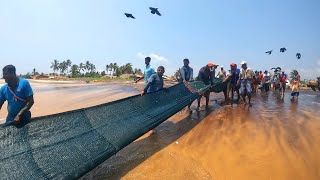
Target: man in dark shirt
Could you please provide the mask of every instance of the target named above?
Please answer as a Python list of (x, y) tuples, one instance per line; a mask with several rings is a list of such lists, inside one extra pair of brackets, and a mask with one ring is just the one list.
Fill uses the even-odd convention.
[(239, 78), (240, 70), (241, 69), (238, 69), (236, 64), (235, 63), (231, 63), (233, 64), (230, 64), (230, 73), (226, 78), (224, 81), (224, 82), (228, 82), (227, 95), (228, 99), (231, 91), (231, 104), (233, 103), (234, 91), (236, 91), (237, 95), (237, 100), (238, 102), (240, 98), (240, 94), (239, 92), (240, 86), (237, 85), (237, 82)]
[(147, 84), (143, 91), (141, 93), (142, 97), (145, 93), (149, 93), (159, 91), (163, 89), (163, 84), (164, 86), (162, 75), (163, 77), (164, 71), (165, 73), (165, 68), (163, 66), (159, 66), (157, 69), (157, 73), (156, 74), (152, 74), (148, 80)]
[[(202, 67), (199, 71), (199, 76), (198, 74), (199, 80), (200, 80), (206, 85), (213, 85), (213, 79), (214, 77), (213, 73), (213, 69), (216, 64), (212, 63), (208, 63), (206, 66)], [(206, 108), (208, 108), (210, 92), (210, 90), (207, 90), (204, 94), (204, 95), (206, 99)], [(200, 102), (203, 95), (200, 95), (198, 99), (198, 102), (197, 111), (201, 111), (204, 109), (200, 109)]]
[[(180, 68), (181, 80), (184, 81), (189, 82), (193, 81), (193, 70), (189, 65), (189, 59), (185, 59), (183, 60), (184, 66)], [(186, 109), (190, 112), (188, 113), (192, 113), (192, 111), (190, 107), (191, 107), (192, 102), (188, 105), (188, 109)]]
[(189, 65), (189, 59), (185, 59), (183, 60), (184, 66), (180, 68), (181, 77), (182, 81), (186, 81), (189, 82), (193, 80), (193, 70)]

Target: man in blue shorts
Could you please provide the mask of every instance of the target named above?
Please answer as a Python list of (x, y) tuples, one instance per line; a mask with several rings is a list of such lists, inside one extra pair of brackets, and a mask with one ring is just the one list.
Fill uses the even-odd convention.
[(8, 110), (8, 114), (6, 118), (6, 124), (10, 124), (12, 123), (16, 124), (25, 123), (29, 122), (31, 118), (31, 114), (30, 109), (34, 103), (33, 95), (33, 91), (28, 81), (25, 79), (18, 78), (16, 75), (16, 67), (12, 65), (8, 65), (3, 68), (3, 77), (5, 80), (6, 84), (1, 87), (0, 94), (0, 109), (1, 109), (5, 101), (8, 101), (8, 105), (7, 110)]

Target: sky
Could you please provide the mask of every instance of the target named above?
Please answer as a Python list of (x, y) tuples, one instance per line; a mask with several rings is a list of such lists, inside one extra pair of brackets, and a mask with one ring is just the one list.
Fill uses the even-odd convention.
[[(144, 57), (148, 56), (152, 57), (151, 64), (156, 67), (160, 65), (165, 66), (167, 75), (171, 75), (181, 66), (183, 58), (188, 58), (196, 76), (199, 69), (210, 61), (228, 67), (231, 62), (239, 64), (243, 60), (247, 61), (249, 67), (255, 70), (268, 70), (272, 67), (280, 66), (287, 72), (296, 68), (300, 73), (303, 79), (313, 79), (320, 74), (320, 0), (258, 0), (204, 0), (198, 1), (192, 0), (52, 0), (0, 0), (0, 69), (9, 63), (16, 66), (18, 75), (31, 72), (34, 67), (39, 72), (49, 73), (51, 62), (55, 59), (62, 61), (69, 59), (76, 64), (87, 61), (92, 62), (100, 72), (105, 69), (105, 65), (116, 62), (119, 66), (129, 62), (135, 67), (144, 69)], [(157, 7), (163, 16), (152, 15), (148, 7)], [(137, 19), (130, 19), (125, 17), (124, 13), (132, 13)], [(287, 51), (283, 53), (278, 52), (281, 47), (286, 47)], [(301, 53), (302, 57), (299, 61), (295, 56), (297, 52)], [(269, 50), (274, 50), (270, 56), (264, 53)]]

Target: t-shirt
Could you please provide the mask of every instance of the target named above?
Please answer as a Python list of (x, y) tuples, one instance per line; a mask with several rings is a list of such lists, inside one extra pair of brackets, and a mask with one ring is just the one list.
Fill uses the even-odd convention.
[(251, 80), (255, 74), (254, 73), (250, 68), (245, 69), (247, 70), (241, 69), (240, 74), (240, 79), (243, 80), (248, 80), (246, 79)]
[(148, 79), (152, 76), (150, 75), (155, 74), (155, 70), (150, 64), (148, 65), (144, 68), (144, 81), (146, 85), (148, 81)]
[(238, 69), (231, 71), (231, 78), (230, 83), (232, 84), (236, 84), (239, 78), (240, 73), (240, 69), (236, 68)]
[(163, 89), (164, 81), (163, 83), (163, 78), (161, 77), (157, 74), (152, 74), (150, 78), (149, 77), (147, 86), (149, 86), (147, 90), (147, 93), (154, 92), (158, 91)]
[[(8, 101), (8, 107), (7, 105), (8, 114), (6, 119), (6, 123), (11, 122), (13, 122), (14, 119), (20, 111), (26, 104), (26, 103), (16, 98), (14, 98), (14, 95), (10, 92), (8, 84), (6, 84), (2, 86), (0, 92), (0, 103), (2, 106), (4, 102), (7, 101)], [(19, 79), (18, 85), (17, 85), (13, 91), (14, 94), (18, 97), (25, 100), (29, 97), (33, 95), (33, 91), (29, 83), (26, 79)], [(27, 116), (30, 116), (29, 118), (31, 118), (31, 113), (30, 112), (26, 112)]]
[(189, 81), (191, 81), (193, 78), (193, 69), (191, 67), (187, 66), (188, 67), (184, 66), (181, 68), (180, 67), (180, 71), (182, 80)]
[(295, 80), (294, 80), (292, 84), (292, 92), (299, 92), (300, 88), (299, 87), (299, 82)]
[(209, 70), (208, 69), (205, 65), (204, 67), (202, 67), (199, 71), (199, 72), (198, 76), (200, 80), (204, 82), (204, 84), (209, 85), (209, 84), (213, 84), (213, 76), (214, 76), (212, 72)]
[(281, 74), (280, 76), (280, 80), (281, 82), (285, 82), (287, 78), (287, 75), (285, 74)]
[(218, 73), (219, 78), (225, 78), (226, 76), (226, 71), (224, 70), (220, 70)]

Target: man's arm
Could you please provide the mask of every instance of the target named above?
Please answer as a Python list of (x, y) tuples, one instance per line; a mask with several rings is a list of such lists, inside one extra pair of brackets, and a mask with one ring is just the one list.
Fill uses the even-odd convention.
[(194, 69), (190, 68), (190, 81), (194, 80), (193, 79), (193, 70)]
[(18, 114), (18, 116), (22, 116), (23, 114), (24, 113), (29, 110), (30, 110), (30, 109), (33, 105), (34, 104), (34, 100), (33, 96), (34, 95), (30, 96), (27, 98), (27, 102), (25, 106), (22, 108)]
[(141, 93), (141, 97), (142, 96), (146, 93), (148, 89), (152, 84), (154, 81), (154, 75), (152, 75), (148, 80), (148, 82), (144, 89)]
[(139, 78), (134, 82), (136, 83), (140, 81), (140, 80), (144, 78), (144, 74), (143, 76)]
[(183, 81), (186, 80), (185, 77), (185, 72), (183, 67), (179, 69), (179, 72)]

